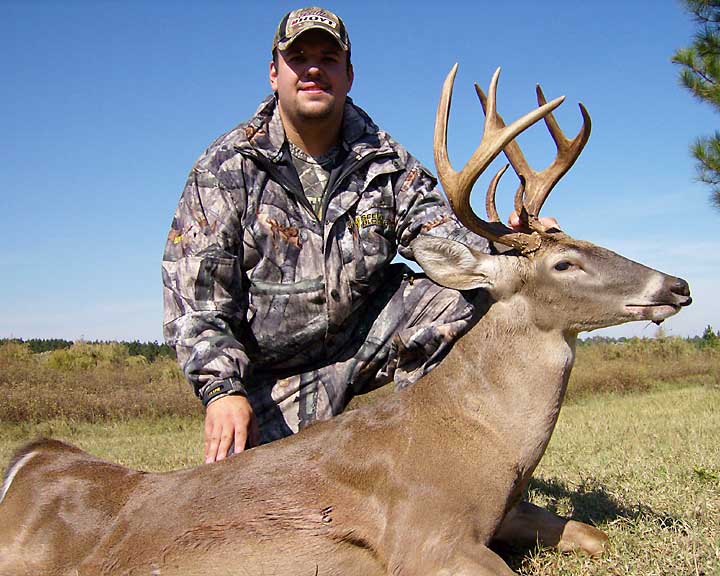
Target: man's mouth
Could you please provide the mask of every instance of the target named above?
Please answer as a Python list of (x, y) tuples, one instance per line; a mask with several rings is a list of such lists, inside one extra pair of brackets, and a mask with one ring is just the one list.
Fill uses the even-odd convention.
[(330, 90), (324, 86), (312, 83), (313, 84), (309, 84), (301, 85), (299, 88), (300, 91), (312, 94), (326, 93)]

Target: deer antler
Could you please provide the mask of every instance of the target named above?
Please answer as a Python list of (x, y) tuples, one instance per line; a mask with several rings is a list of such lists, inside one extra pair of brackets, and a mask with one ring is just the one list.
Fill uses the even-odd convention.
[[(478, 147), (460, 172), (455, 172), (450, 163), (447, 150), (447, 124), (454, 80), (459, 65), (455, 64), (446, 78), (442, 90), (436, 118), (434, 142), (434, 154), (438, 175), (453, 210), (459, 219), (467, 228), (493, 241), (513, 247), (523, 253), (530, 253), (540, 246), (540, 236), (534, 232), (530, 234), (516, 232), (498, 221), (493, 192), (492, 207), (487, 207), (491, 221), (482, 220), (473, 211), (470, 205), (470, 192), (478, 177), (504, 148), (509, 145), (517, 135), (542, 118), (548, 115), (563, 102), (564, 97), (557, 98), (549, 103), (544, 103), (507, 127), (496, 111), (496, 93), (500, 67), (494, 73), (489, 90), (489, 96), (486, 100), (486, 119), (482, 138)], [(495, 184), (502, 174), (498, 174), (494, 180)], [(488, 193), (488, 204), (490, 204), (490, 193)]]
[[(571, 167), (578, 158), (589, 138), (591, 129), (591, 122), (589, 114), (583, 104), (579, 104), (584, 123), (576, 136), (571, 140), (564, 135), (552, 113), (547, 114), (543, 119), (556, 145), (557, 154), (554, 160), (545, 170), (538, 172), (530, 167), (516, 141), (510, 142), (504, 149), (505, 154), (521, 181), (515, 197), (515, 209), (526, 227), (533, 229), (544, 229), (539, 225), (538, 218), (539, 212), (554, 186)], [(476, 91), (486, 114), (490, 109), (491, 103), (479, 86), (475, 84)], [(504, 169), (492, 181), (488, 190), (488, 205), (492, 200), (493, 208), (496, 187)], [(547, 102), (540, 86), (536, 85), (537, 103), (542, 106)], [(503, 127), (503, 120), (492, 107), (492, 113)]]

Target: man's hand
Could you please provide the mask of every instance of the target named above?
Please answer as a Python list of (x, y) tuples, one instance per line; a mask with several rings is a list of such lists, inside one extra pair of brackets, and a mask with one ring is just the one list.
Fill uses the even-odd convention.
[[(517, 231), (523, 231), (521, 222), (519, 216), (517, 212), (513, 210), (509, 217), (509, 220), (508, 220), (510, 227)], [(552, 217), (541, 217), (540, 222), (544, 225), (545, 229), (555, 228), (559, 230), (561, 229), (556, 219)]]
[(224, 459), (232, 448), (234, 452), (241, 452), (247, 447), (251, 447), (257, 445), (259, 441), (259, 433), (255, 416), (249, 401), (242, 395), (229, 395), (220, 398), (210, 403), (206, 409), (204, 433), (204, 443), (205, 463), (210, 463)]

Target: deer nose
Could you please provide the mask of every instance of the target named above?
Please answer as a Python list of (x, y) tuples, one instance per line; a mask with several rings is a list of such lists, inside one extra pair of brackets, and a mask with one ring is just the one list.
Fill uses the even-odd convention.
[(680, 278), (676, 278), (674, 283), (670, 288), (673, 293), (678, 295), (685, 296), (690, 296), (690, 291), (688, 283), (684, 280)]
[(672, 293), (678, 296), (685, 297), (685, 299), (679, 304), (682, 306), (687, 306), (692, 302), (692, 298), (690, 298), (690, 289), (688, 283), (684, 280), (680, 278), (675, 278), (670, 287)]

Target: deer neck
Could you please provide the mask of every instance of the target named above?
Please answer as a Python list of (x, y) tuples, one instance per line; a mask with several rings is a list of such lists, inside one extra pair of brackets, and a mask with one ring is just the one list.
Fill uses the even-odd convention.
[[(574, 359), (575, 336), (563, 334), (560, 330), (540, 329), (532, 323), (532, 315), (526, 300), (520, 295), (514, 295), (506, 300), (493, 303), (472, 329), (457, 343), (438, 369), (429, 376), (439, 373), (429, 383), (437, 402), (446, 403), (470, 427), (479, 423), (490, 430), (516, 454), (518, 470), (532, 472), (545, 450), (557, 420)], [(481, 437), (479, 442), (488, 442)]]

